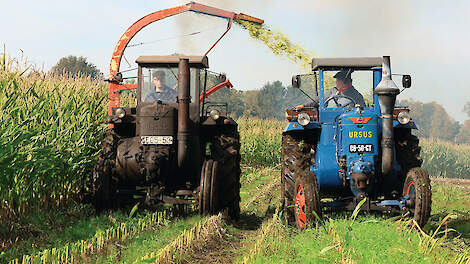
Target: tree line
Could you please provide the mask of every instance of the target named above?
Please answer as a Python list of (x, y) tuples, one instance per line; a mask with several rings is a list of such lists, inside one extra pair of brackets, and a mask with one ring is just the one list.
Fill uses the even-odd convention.
[[(220, 107), (222, 111), (225, 110), (233, 117), (248, 117), (264, 119), (285, 119), (285, 109), (291, 107), (310, 102), (310, 99), (307, 97), (298, 89), (283, 85), (281, 81), (268, 82), (258, 90), (239, 91), (235, 89), (223, 88), (211, 95), (207, 101), (210, 103), (227, 103), (227, 109)], [(397, 104), (410, 107), (412, 119), (417, 123), (419, 129), (415, 132), (417, 136), (429, 138), (436, 138), (457, 143), (470, 143), (470, 101), (464, 105), (463, 110), (469, 118), (462, 125), (448, 114), (443, 106), (436, 102), (425, 103), (414, 100), (399, 100)], [(86, 61), (85, 57), (68, 56), (61, 58), (50, 71), (59, 74), (68, 74), (72, 76), (89, 76), (93, 78), (102, 78), (102, 75), (95, 65)], [(208, 74), (207, 87), (209, 88), (223, 80), (219, 75), (213, 74)], [(313, 94), (313, 89), (305, 92), (311, 95)]]

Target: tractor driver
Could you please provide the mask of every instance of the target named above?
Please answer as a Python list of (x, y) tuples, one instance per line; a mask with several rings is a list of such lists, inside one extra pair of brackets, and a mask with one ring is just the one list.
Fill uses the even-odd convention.
[(166, 73), (162, 70), (157, 70), (159, 71), (155, 71), (152, 73), (153, 81), (153, 89), (147, 96), (145, 100), (145, 102), (153, 102), (158, 100), (163, 101), (172, 102), (176, 101), (177, 93), (175, 89), (172, 89), (168, 87), (165, 83), (165, 79)]
[[(354, 106), (354, 104), (359, 104), (362, 108), (366, 105), (363, 97), (361, 93), (356, 90), (352, 84), (352, 80), (351, 75), (352, 70), (343, 70), (338, 72), (333, 76), (336, 80), (336, 86), (329, 90), (325, 97), (326, 107), (329, 108), (334, 108), (350, 106)], [(300, 105), (296, 107), (309, 107), (318, 106), (317, 102), (312, 102), (304, 105)]]
[(352, 80), (351, 75), (352, 70), (343, 70), (338, 72), (333, 76), (336, 80), (336, 87), (333, 87), (325, 96), (326, 100), (333, 98), (328, 101), (326, 107), (331, 108), (343, 107), (350, 106), (354, 106), (354, 104), (358, 104), (362, 107), (365, 107), (365, 102), (363, 97), (361, 93), (356, 90), (352, 84)]

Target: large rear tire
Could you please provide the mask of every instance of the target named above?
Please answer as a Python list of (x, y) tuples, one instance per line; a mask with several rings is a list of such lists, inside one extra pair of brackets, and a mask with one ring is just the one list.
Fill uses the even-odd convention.
[(411, 215), (420, 227), (424, 227), (430, 217), (432, 200), (432, 193), (429, 175), (423, 168), (417, 167), (409, 170), (406, 177), (404, 186), (403, 191), (403, 196), (408, 198), (405, 204)]
[(214, 160), (218, 162), (217, 167), (218, 174), (217, 179), (214, 183), (217, 189), (215, 201), (214, 213), (222, 210), (226, 208), (228, 209), (228, 214), (231, 219), (238, 219), (240, 215), (240, 176), (241, 172), (240, 165), (240, 138), (239, 134), (235, 129), (214, 137), (211, 142), (211, 155)]

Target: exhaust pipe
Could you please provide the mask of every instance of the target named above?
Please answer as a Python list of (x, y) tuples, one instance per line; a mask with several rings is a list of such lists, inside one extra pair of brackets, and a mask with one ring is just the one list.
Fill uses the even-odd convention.
[(190, 141), (189, 143), (190, 129), (189, 115), (190, 93), (190, 78), (189, 59), (185, 58), (181, 58), (178, 65), (178, 89), (177, 93), (178, 99), (178, 125), (177, 130), (178, 152), (178, 167), (183, 168), (187, 165), (188, 155), (190, 153), (189, 149)]
[(382, 116), (381, 115), (383, 128), (382, 131), (382, 174), (385, 176), (389, 175), (392, 170), (393, 166), (394, 153), (393, 114), (396, 98), (400, 91), (397, 86), (393, 81), (391, 77), (390, 56), (383, 56), (382, 75), (382, 79), (376, 88), (374, 92), (378, 97), (380, 107)]

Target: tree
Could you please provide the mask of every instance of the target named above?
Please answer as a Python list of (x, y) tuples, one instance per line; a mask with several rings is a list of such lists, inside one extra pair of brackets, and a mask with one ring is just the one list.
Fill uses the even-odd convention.
[(470, 120), (466, 120), (462, 126), (460, 128), (459, 132), (456, 137), (456, 143), (470, 143)]
[(459, 132), (460, 128), (460, 124), (447, 114), (444, 108), (439, 104), (435, 102), (427, 103), (411, 100), (401, 100), (398, 104), (407, 106), (411, 109), (410, 113), (412, 118), (416, 123), (419, 129), (413, 132), (420, 137), (426, 137), (437, 138), (450, 141), (454, 141), (456, 136)]
[(467, 102), (464, 106), (464, 113), (466, 113), (469, 118), (470, 116), (470, 102)]
[(78, 57), (70, 55), (71, 56), (61, 58), (53, 68), (52, 66), (51, 72), (61, 75), (63, 74), (67, 74), (73, 77), (82, 76), (84, 75), (93, 78), (97, 78), (101, 77), (101, 74), (94, 64), (87, 62), (87, 58), (82, 56)]
[(284, 109), (285, 107), (284, 100), (286, 89), (279, 80), (274, 82), (265, 84), (259, 93), (257, 102), (259, 107), (258, 117), (265, 119), (282, 119), (284, 116)]

